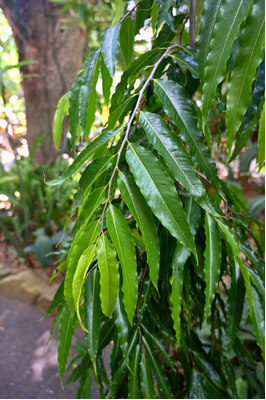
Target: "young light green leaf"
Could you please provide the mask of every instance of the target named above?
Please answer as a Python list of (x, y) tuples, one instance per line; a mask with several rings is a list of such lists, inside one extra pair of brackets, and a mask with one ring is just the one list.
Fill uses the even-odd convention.
[(113, 77), (115, 72), (115, 67), (117, 63), (118, 50), (119, 30), (120, 32), (121, 23), (119, 23), (115, 25), (106, 30), (102, 37), (101, 42), (101, 53), (102, 53), (105, 64), (110, 73), (111, 77)]
[(121, 130), (121, 127), (116, 128), (116, 129), (102, 133), (89, 143), (87, 147), (79, 154), (75, 160), (67, 169), (62, 175), (55, 179), (47, 183), (47, 185), (52, 186), (56, 185), (61, 184), (75, 172), (99, 149), (101, 145), (105, 144), (110, 139), (115, 136), (119, 134)]
[(124, 307), (122, 300), (122, 296), (121, 291), (120, 291), (116, 301), (114, 316), (115, 323), (118, 335), (121, 349), (122, 349), (123, 356), (126, 363), (129, 367), (128, 354), (128, 345), (129, 329), (129, 325), (127, 316)]
[(178, 242), (177, 242), (175, 250), (171, 267), (172, 269), (171, 285), (172, 289), (170, 297), (170, 300), (173, 306), (172, 313), (171, 313), (174, 324), (174, 328), (176, 336), (178, 343), (180, 343), (180, 331), (181, 327), (180, 323), (181, 323), (180, 319), (182, 299), (183, 283), (183, 269), (186, 262), (189, 256), (189, 251), (183, 246)]
[(210, 215), (207, 212), (205, 215), (205, 226), (204, 224), (206, 239), (206, 245), (204, 254), (205, 258), (205, 263), (204, 268), (206, 285), (205, 292), (205, 298), (206, 296), (204, 312), (205, 319), (205, 323), (207, 323), (207, 317), (208, 317), (215, 294), (218, 287), (220, 274), (221, 264), (221, 252), (222, 252), (220, 235), (219, 230), (216, 223)]
[(130, 364), (132, 372), (129, 374), (128, 391), (128, 398), (131, 399), (139, 399), (140, 397), (140, 389), (139, 370), (139, 366), (141, 354), (141, 351), (140, 344), (138, 343), (132, 356), (132, 358)]
[(264, 309), (261, 303), (258, 295), (257, 292), (254, 287), (251, 287), (251, 288), (253, 294), (254, 306), (252, 310), (252, 323), (259, 347), (260, 347), (262, 352), (263, 358), (265, 358), (265, 318)]
[(158, 383), (159, 389), (160, 391), (166, 399), (170, 399), (174, 397), (171, 390), (168, 379), (165, 373), (162, 363), (159, 361), (157, 352), (153, 347), (145, 336), (142, 336), (142, 341), (145, 348), (147, 354), (147, 358), (148, 358), (154, 372), (155, 377)]
[(152, 374), (152, 370), (147, 356), (145, 351), (141, 353), (140, 370), (140, 379), (141, 391), (144, 399), (155, 399), (156, 397), (154, 387), (154, 380)]
[(119, 170), (118, 181), (118, 186), (122, 197), (127, 204), (135, 219), (141, 231), (147, 254), (147, 260), (150, 270), (150, 275), (153, 285), (157, 287), (159, 272), (160, 250), (157, 229), (152, 214), (132, 176), (123, 173)]
[(203, 142), (203, 134), (197, 126), (197, 115), (194, 106), (185, 90), (175, 82), (162, 80), (154, 80), (154, 88), (163, 105), (165, 111), (172, 119), (179, 129), (179, 134), (181, 138), (186, 144), (189, 149), (192, 156), (199, 166), (202, 172), (211, 182), (217, 190), (221, 192), (221, 188), (217, 174), (217, 169), (214, 161), (211, 157), (210, 150)]
[(258, 142), (258, 163), (259, 165), (258, 172), (261, 170), (264, 164), (265, 160), (265, 102), (264, 104), (259, 127)]
[(65, 371), (70, 350), (73, 336), (74, 336), (74, 325), (73, 318), (70, 313), (68, 306), (65, 303), (65, 305), (60, 316), (59, 322), (58, 337), (58, 366), (60, 379), (62, 385), (63, 378)]
[(79, 231), (74, 240), (69, 251), (67, 259), (67, 270), (65, 279), (64, 290), (64, 295), (70, 311), (73, 315), (75, 309), (72, 289), (73, 281), (78, 262), (81, 256), (85, 250), (95, 242), (97, 237), (99, 233), (99, 226), (100, 220), (96, 220), (89, 223), (85, 230)]
[(60, 140), (61, 138), (62, 130), (62, 126), (64, 117), (66, 114), (68, 106), (69, 100), (69, 92), (68, 92), (60, 98), (57, 107), (54, 117), (53, 130), (54, 143), (56, 148), (58, 149)]
[(88, 247), (83, 253), (79, 259), (73, 279), (72, 290), (75, 309), (77, 313), (77, 317), (81, 327), (87, 332), (86, 328), (83, 324), (80, 315), (79, 309), (81, 296), (83, 287), (85, 282), (85, 278), (88, 270), (95, 256), (96, 244), (95, 244)]
[(204, 6), (202, 14), (201, 21), (199, 36), (197, 57), (198, 59), (198, 69), (201, 80), (203, 80), (204, 76), (204, 71), (205, 67), (211, 39), (216, 20), (220, 7), (222, 0), (204, 0)]
[(167, 123), (159, 115), (147, 112), (144, 113), (140, 112), (140, 122), (146, 133), (149, 140), (162, 156), (171, 170), (175, 179), (186, 188), (186, 189), (197, 202), (208, 212), (214, 215), (218, 216), (218, 212), (214, 209), (197, 173), (195, 166), (181, 140), (171, 129)]
[[(73, 150), (79, 138), (80, 132), (77, 136), (77, 130), (79, 122), (79, 117), (78, 119), (79, 111), (79, 104), (80, 88), (82, 84), (83, 80), (83, 71), (82, 71), (75, 80), (69, 93), (69, 129), (71, 136), (70, 143), (72, 147)], [(52, 185), (52, 181), (48, 183)]]
[(231, 267), (231, 285), (228, 299), (227, 304), (227, 315), (226, 336), (227, 352), (228, 354), (231, 348), (234, 343), (239, 325), (242, 317), (244, 303), (245, 293), (245, 289), (243, 277), (238, 264), (235, 258), (233, 264)]
[[(250, 0), (226, 0), (221, 2), (220, 8), (214, 24), (210, 39), (210, 43), (207, 52), (204, 77), (202, 82), (203, 86), (202, 110), (203, 114), (203, 126), (204, 126), (210, 110), (211, 110), (212, 104), (215, 94), (217, 85), (221, 82), (225, 75), (226, 71), (226, 64), (232, 50), (232, 46), (234, 41), (237, 36), (239, 26), (245, 17), (248, 9), (252, 1)], [(223, 36), (220, 32), (224, 32)]]
[(87, 114), (88, 102), (93, 88), (93, 84), (97, 84), (96, 83), (93, 76), (98, 75), (99, 64), (98, 60), (100, 52), (100, 48), (94, 52), (92, 54), (88, 59), (86, 63), (85, 67), (82, 73), (82, 82), (80, 87), (80, 91), (78, 100), (79, 104), (78, 109), (78, 117), (82, 135), (84, 135), (85, 128), (86, 124)]
[(126, 159), (135, 178), (136, 182), (148, 204), (156, 216), (175, 238), (176, 238), (187, 248), (192, 251), (197, 260), (197, 254), (193, 237), (180, 199), (170, 178), (157, 159), (149, 150), (135, 144), (129, 143), (126, 154)]
[(265, 2), (258, 0), (253, 3), (251, 11), (248, 16), (244, 27), (240, 35), (239, 44), (235, 59), (235, 67), (231, 75), (228, 87), (226, 117), (226, 130), (228, 153), (228, 158), (229, 158), (234, 140), (237, 132), (242, 122), (245, 113), (248, 107), (252, 91), (252, 83), (256, 76), (256, 70), (258, 66), (263, 58), (263, 44), (265, 36), (264, 28), (265, 24)]
[(243, 276), (247, 293), (247, 296), (249, 304), (249, 310), (250, 314), (252, 313), (253, 303), (253, 299), (250, 282), (250, 277), (247, 269), (243, 263), (240, 253), (239, 245), (238, 244), (232, 232), (228, 226), (223, 222), (221, 220), (217, 220), (217, 222), (219, 226), (223, 233), (226, 240), (230, 246), (237, 261), (239, 265), (241, 272)]
[(122, 290), (124, 294), (123, 301), (130, 324), (132, 325), (134, 315), (137, 304), (138, 294), (138, 287), (137, 268), (136, 255), (130, 230), (126, 220), (121, 212), (110, 204), (107, 214), (106, 223), (107, 228), (113, 243), (115, 246), (122, 266), (123, 282)]
[(100, 295), (100, 281), (99, 283), (100, 276), (97, 268), (90, 273), (86, 281), (85, 288), (85, 298), (84, 302), (85, 310), (85, 315), (84, 324), (87, 329), (86, 338), (87, 347), (89, 355), (93, 365), (95, 374), (97, 374), (96, 365), (96, 359), (98, 350), (98, 346), (100, 331), (101, 314)]
[(115, 308), (116, 300), (119, 290), (119, 280), (118, 263), (116, 257), (116, 251), (115, 251), (106, 235), (102, 235), (99, 240), (97, 249), (98, 265), (100, 272), (100, 284), (101, 286), (100, 295), (103, 313), (109, 318), (111, 318)]
[(123, 22), (121, 26), (120, 33), (120, 43), (122, 51), (124, 57), (126, 62), (126, 66), (128, 67), (132, 60), (133, 52), (133, 48), (135, 33), (134, 23), (130, 17), (127, 17)]

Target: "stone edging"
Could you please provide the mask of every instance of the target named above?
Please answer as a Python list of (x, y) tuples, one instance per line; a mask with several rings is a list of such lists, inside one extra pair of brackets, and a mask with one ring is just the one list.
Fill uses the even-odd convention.
[(47, 310), (51, 302), (58, 287), (58, 285), (54, 284), (49, 285), (32, 271), (27, 270), (13, 274), (12, 270), (0, 268), (0, 296), (3, 296), (11, 298), (30, 305), (35, 305), (43, 311)]

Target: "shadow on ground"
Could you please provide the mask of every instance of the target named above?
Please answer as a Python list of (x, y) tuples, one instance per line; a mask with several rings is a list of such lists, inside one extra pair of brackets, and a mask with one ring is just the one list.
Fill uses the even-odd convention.
[[(10, 298), (0, 297), (0, 399), (63, 399), (76, 398), (77, 385), (72, 387), (68, 385), (63, 389), (61, 386), (57, 366), (57, 342), (56, 337), (51, 339), (47, 348), (46, 343), (49, 337), (53, 321), (49, 316), (40, 322), (43, 312), (39, 310), (35, 307), (24, 304)], [(98, 392), (95, 385), (92, 387), (91, 398), (98, 398)], [(77, 341), (83, 341), (83, 334), (77, 336)], [(71, 359), (75, 355), (72, 349)]]

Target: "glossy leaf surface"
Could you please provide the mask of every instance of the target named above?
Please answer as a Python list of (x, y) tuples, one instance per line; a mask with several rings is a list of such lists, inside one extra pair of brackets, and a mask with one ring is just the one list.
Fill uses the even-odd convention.
[(65, 305), (60, 316), (59, 322), (58, 339), (58, 366), (61, 383), (62, 385), (63, 378), (65, 371), (69, 354), (74, 333), (74, 323), (73, 318), (70, 314), (69, 309), (67, 305)]
[(117, 25), (113, 26), (106, 31), (103, 36), (101, 40), (101, 53), (102, 53), (105, 64), (112, 78), (114, 76), (115, 68), (115, 67), (117, 63), (118, 49), (118, 45), (119, 33), (121, 25), (119, 22)]

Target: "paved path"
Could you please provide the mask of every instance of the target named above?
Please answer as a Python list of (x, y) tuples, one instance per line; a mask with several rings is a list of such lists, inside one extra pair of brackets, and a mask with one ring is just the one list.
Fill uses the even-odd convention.
[[(63, 391), (61, 387), (57, 367), (57, 344), (56, 337), (52, 339), (47, 348), (45, 345), (47, 341), (53, 321), (49, 316), (40, 322), (43, 312), (34, 307), (9, 298), (0, 297), (0, 399), (63, 399), (76, 398), (76, 386), (71, 388), (68, 384)], [(91, 393), (92, 398), (98, 398), (97, 390), (95, 385)], [(77, 339), (81, 341), (82, 335)]]

